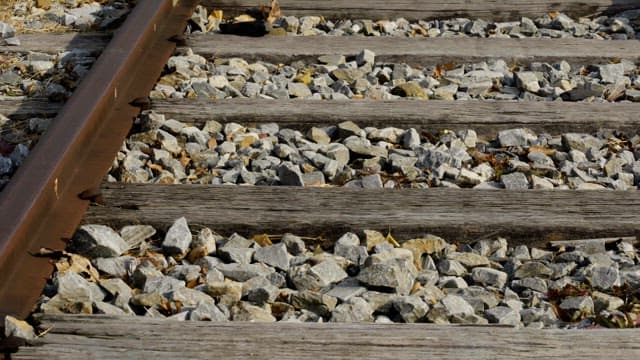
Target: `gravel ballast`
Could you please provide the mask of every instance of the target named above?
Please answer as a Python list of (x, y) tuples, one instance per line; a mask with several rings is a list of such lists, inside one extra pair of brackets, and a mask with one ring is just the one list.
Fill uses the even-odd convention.
[(373, 188), (422, 188), (435, 187), (497, 189), (604, 189), (627, 190), (636, 189), (640, 178), (640, 162), (638, 158), (640, 136), (604, 129), (592, 134), (585, 133), (539, 134), (525, 128), (503, 130), (490, 138), (479, 138), (473, 129), (432, 133), (413, 129), (361, 127), (350, 121), (322, 128), (311, 128), (304, 132), (280, 127), (274, 123), (261, 124), (255, 127), (232, 123), (222, 124), (212, 120), (199, 127), (167, 118), (150, 110), (137, 119), (137, 131), (125, 141), (110, 170), (109, 182), (174, 184), (182, 183), (310, 186), (339, 186)]
[[(190, 229), (186, 219), (180, 218), (165, 232), (143, 225), (133, 225), (117, 230), (98, 225), (86, 225), (70, 240), (69, 249), (86, 245), (89, 237), (105, 246), (117, 235), (118, 240), (108, 253), (89, 252), (85, 257), (72, 252), (54, 253), (56, 271), (46, 287), (38, 304), (38, 313), (76, 313), (147, 316), (177, 320), (325, 322), (416, 322), (478, 324), (493, 323), (520, 327), (549, 328), (634, 327), (637, 323), (639, 258), (636, 245), (622, 240), (606, 242), (573, 243), (548, 250), (524, 246), (510, 247), (505, 239), (483, 240), (470, 245), (456, 246), (432, 234), (413, 239), (397, 239), (369, 229), (360, 234), (347, 233), (331, 243), (322, 238), (305, 238), (290, 234), (271, 236), (263, 234), (247, 238), (235, 233), (226, 238), (205, 227), (197, 231)], [(178, 237), (185, 241), (179, 252), (167, 245)]]
[(591, 102), (640, 101), (640, 71), (634, 62), (626, 60), (604, 64), (570, 64), (565, 61), (554, 63), (534, 62), (527, 65), (519, 65), (502, 59), (470, 64), (443, 64), (431, 66), (411, 66), (407, 64), (378, 62), (373, 51), (363, 48), (353, 59), (342, 55), (326, 55), (318, 57), (314, 63), (298, 61), (287, 64), (276, 64), (260, 61), (250, 63), (240, 58), (206, 58), (186, 49), (182, 54), (171, 57), (167, 65), (168, 70), (160, 79), (150, 94), (152, 99), (175, 98), (200, 98), (223, 99), (240, 97), (270, 99), (365, 99), (385, 100), (405, 98), (417, 99), (460, 100), (480, 99), (485, 100), (556, 101), (586, 101)]
[[(266, 23), (261, 27), (268, 35), (283, 36), (375, 36), (416, 37), (471, 37), (494, 38), (568, 38), (605, 39), (622, 40), (635, 39), (640, 36), (640, 10), (630, 10), (607, 16), (598, 16), (574, 18), (564, 13), (552, 12), (533, 19), (525, 17), (516, 18), (505, 22), (493, 22), (480, 19), (459, 18), (409, 21), (403, 18), (389, 19), (326, 19), (320, 16), (287, 16), (284, 12), (270, 24)], [(220, 33), (220, 19), (208, 13), (205, 8), (199, 6), (192, 17), (188, 31), (192, 33)], [(223, 23), (234, 22), (234, 19), (224, 19)], [(247, 21), (252, 19), (244, 15), (242, 21)]]

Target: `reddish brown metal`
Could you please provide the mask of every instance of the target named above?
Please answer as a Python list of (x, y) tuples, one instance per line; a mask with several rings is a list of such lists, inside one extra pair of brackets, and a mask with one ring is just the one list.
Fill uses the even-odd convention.
[(198, 1), (194, 0), (144, 0), (139, 2), (97, 61), (90, 72), (60, 112), (52, 125), (0, 195), (0, 319), (9, 314), (23, 318), (30, 312), (51, 270), (46, 259), (33, 257), (28, 253), (35, 253), (42, 247), (58, 249), (65, 245), (61, 239), (71, 237), (90, 201), (80, 199), (79, 194), (98, 187), (140, 109), (129, 104), (134, 99), (147, 96), (176, 45), (169, 39), (183, 32), (186, 22)]

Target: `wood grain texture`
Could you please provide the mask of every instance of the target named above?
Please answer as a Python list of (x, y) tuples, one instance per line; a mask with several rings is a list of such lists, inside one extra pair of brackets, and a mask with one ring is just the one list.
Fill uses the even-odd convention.
[(42, 34), (19, 34), (20, 46), (14, 46), (0, 45), (0, 52), (26, 53), (31, 51), (36, 52), (51, 53), (55, 54), (73, 49), (80, 49), (94, 55), (98, 54), (104, 49), (111, 38), (111, 34), (83, 33), (44, 33)]
[(447, 240), (464, 243), (487, 237), (504, 236), (513, 244), (545, 245), (547, 241), (622, 236), (636, 236), (640, 234), (640, 214), (632, 210), (640, 207), (640, 194), (636, 191), (621, 192), (607, 191), (521, 191), (454, 189), (434, 188), (430, 189), (374, 190), (339, 188), (304, 188), (277, 186), (156, 185), (142, 184), (103, 184), (103, 193), (107, 206), (91, 206), (82, 222), (120, 226), (137, 223), (154, 225), (165, 229), (177, 218), (185, 216), (194, 229), (205, 226), (224, 234), (237, 232), (247, 236), (258, 233), (280, 234), (287, 232), (310, 236), (324, 235), (328, 240), (335, 239), (346, 231), (359, 231), (373, 229), (385, 232), (389, 230), (400, 241), (428, 233), (439, 235)]
[(249, 358), (266, 359), (438, 359), (579, 359), (594, 358), (635, 359), (640, 357), (640, 345), (636, 342), (640, 331), (635, 329), (553, 330), (516, 329), (499, 326), (469, 326), (418, 324), (250, 323), (181, 322), (137, 317), (54, 315), (41, 318), (43, 328), (51, 330), (39, 339), (37, 347), (22, 347), (13, 359), (127, 359), (142, 358), (167, 359), (194, 358), (245, 359)]
[(572, 131), (591, 132), (603, 127), (637, 132), (640, 128), (640, 119), (637, 115), (640, 110), (640, 104), (626, 103), (605, 103), (601, 104), (566, 102), (454, 101), (393, 100), (387, 101), (363, 100), (299, 100), (235, 99), (225, 100), (191, 99), (153, 101), (152, 108), (167, 117), (200, 125), (209, 120), (216, 120), (220, 122), (235, 122), (245, 124), (275, 122), (284, 127), (304, 130), (314, 126), (329, 126), (348, 120), (354, 121), (361, 126), (413, 128), (429, 131), (473, 129), (481, 136), (495, 137), (498, 131), (518, 127), (527, 127), (535, 131), (555, 134)]
[(565, 60), (572, 64), (584, 64), (607, 63), (613, 58), (626, 59), (636, 62), (640, 57), (640, 41), (608, 41), (570, 38), (564, 39), (503, 39), (457, 38), (424, 38), (316, 36), (312, 38), (300, 36), (268, 36), (260, 38), (251, 38), (232, 35), (194, 35), (188, 39), (186, 47), (190, 47), (194, 52), (204, 56), (226, 57), (240, 57), (250, 61), (266, 61), (276, 63), (286, 63), (298, 60), (316, 62), (319, 56), (329, 54), (341, 54), (347, 56), (355, 56), (363, 49), (372, 50), (376, 55), (376, 62), (405, 63), (415, 66), (423, 66), (450, 63), (471, 63), (495, 59), (501, 59), (514, 64), (527, 64), (531, 62), (554, 62)]
[[(547, 102), (475, 101), (458, 102), (434, 100), (392, 100), (386, 101), (364, 100), (288, 100), (244, 99), (236, 98), (221, 100), (195, 99), (157, 100), (152, 101), (152, 109), (166, 116), (186, 123), (201, 126), (207, 121), (216, 120), (222, 123), (235, 122), (247, 125), (274, 122), (283, 127), (305, 130), (311, 127), (335, 125), (343, 121), (350, 120), (361, 126), (411, 128), (428, 131), (474, 129), (480, 136), (495, 137), (498, 131), (525, 126), (537, 132), (547, 132), (553, 134), (575, 131), (592, 132), (602, 128), (616, 129), (635, 133), (640, 130), (640, 118), (636, 115), (640, 109), (640, 104), (624, 103)], [(50, 102), (43, 98), (32, 98), (24, 100), (0, 100), (0, 113), (15, 120), (24, 120), (34, 117), (54, 118), (63, 104)]]
[[(488, 20), (519, 20), (520, 16), (538, 17), (550, 11), (561, 11), (574, 16), (582, 16), (602, 12), (610, 12), (633, 8), (639, 6), (635, 0), (486, 0), (452, 0), (444, 1), (396, 0), (392, 1), (378, 0), (360, 1), (338, 0), (319, 1), (315, 0), (287, 0), (280, 3), (282, 14), (299, 16), (320, 15), (330, 18), (357, 18), (384, 19), (402, 17), (409, 19), (442, 18), (458, 17), (481, 18)], [(222, 9), (226, 15), (236, 15), (249, 8), (258, 6), (268, 1), (244, 0), (203, 0), (202, 4), (212, 9)]]
[(17, 100), (13, 99), (0, 99), (0, 113), (14, 120), (24, 120), (34, 117), (51, 118), (56, 116), (58, 112), (62, 107), (64, 103), (51, 102), (44, 98), (29, 98), (25, 99), (21, 99)]

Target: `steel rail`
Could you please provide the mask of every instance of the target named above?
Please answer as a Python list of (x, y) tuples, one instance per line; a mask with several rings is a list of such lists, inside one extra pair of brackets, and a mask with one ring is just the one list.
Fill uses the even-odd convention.
[[(147, 96), (167, 60), (176, 47), (172, 38), (181, 34), (198, 1), (194, 0), (142, 0), (137, 5), (105, 49), (89, 73), (60, 112), (52, 125), (0, 195), (0, 319), (7, 315), (26, 317), (32, 309), (51, 270), (47, 260), (30, 255), (43, 247), (64, 248), (63, 239), (71, 237), (88, 206), (92, 188), (96, 190), (106, 173), (140, 109), (130, 103), (135, 99)], [(89, 196), (80, 196), (81, 192)]]

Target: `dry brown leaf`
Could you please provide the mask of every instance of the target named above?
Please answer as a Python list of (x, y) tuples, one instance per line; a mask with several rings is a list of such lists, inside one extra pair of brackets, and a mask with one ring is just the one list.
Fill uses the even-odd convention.
[(556, 11), (553, 11), (548, 13), (549, 16), (552, 20), (556, 18), (560, 15), (560, 12)]
[(212, 137), (212, 138), (209, 139), (207, 143), (208, 149), (212, 149), (218, 146), (217, 141), (216, 139)]
[(158, 172), (160, 172), (165, 169), (161, 166), (161, 165), (149, 162), (147, 165), (149, 168)]
[(191, 160), (188, 156), (185, 150), (184, 149), (181, 153), (180, 163), (185, 167), (188, 165)]
[(222, 21), (223, 19), (223, 10), (219, 9), (214, 9), (209, 16), (209, 17), (219, 21)]
[(268, 234), (257, 234), (259, 235), (254, 235), (252, 238), (252, 240), (258, 244), (263, 247), (272, 245), (272, 243)]
[(444, 74), (444, 72), (454, 70), (456, 66), (457, 65), (453, 62), (449, 62), (451, 63), (448, 63), (437, 65), (432, 75), (435, 78), (441, 78)]
[(528, 148), (529, 152), (531, 152), (535, 151), (543, 153), (548, 156), (553, 154), (557, 151), (556, 150), (542, 146), (538, 145), (533, 145)]
[(275, 20), (281, 16), (281, 13), (279, 4), (277, 0), (271, 0), (270, 9), (266, 18), (268, 23), (272, 24)]
[(400, 247), (400, 245), (391, 234), (390, 231), (385, 238), (387, 242), (391, 244), (395, 247)]
[(96, 283), (99, 279), (99, 275), (98, 271), (94, 268), (89, 259), (76, 254), (65, 253), (65, 257), (55, 263), (56, 270), (61, 273), (69, 271), (88, 276), (88, 280)]

